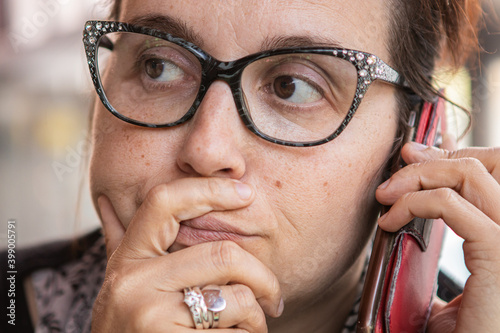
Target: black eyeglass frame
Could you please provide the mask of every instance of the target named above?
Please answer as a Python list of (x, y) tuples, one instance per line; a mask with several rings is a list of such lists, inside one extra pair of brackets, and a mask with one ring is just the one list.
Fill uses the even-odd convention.
[[(376, 80), (381, 80), (394, 85), (403, 86), (403, 79), (400, 74), (375, 55), (361, 51), (339, 48), (315, 47), (285, 48), (269, 50), (252, 54), (236, 60), (227, 62), (220, 61), (210, 55), (194, 44), (165, 32), (149, 28), (116, 21), (87, 21), (83, 33), (83, 41), (92, 81), (100, 99), (108, 111), (118, 118), (128, 123), (144, 127), (155, 128), (166, 128), (180, 125), (193, 117), (202, 101), (211, 84), (217, 80), (225, 81), (230, 87), (237, 110), (240, 117), (247, 128), (256, 135), (270, 142), (286, 146), (305, 147), (320, 145), (335, 139), (345, 128), (351, 120), (360, 104), (370, 85)], [(244, 69), (250, 64), (263, 58), (285, 54), (302, 54), (300, 53), (320, 54), (333, 56), (346, 60), (356, 67), (357, 75), (357, 86), (353, 101), (349, 110), (339, 127), (330, 135), (324, 139), (307, 142), (284, 141), (269, 136), (261, 132), (252, 121), (244, 101), (241, 85), (241, 76)], [(175, 122), (164, 124), (150, 124), (131, 119), (119, 113), (109, 102), (105, 93), (100, 79), (97, 59), (99, 46), (112, 50), (113, 46), (109, 39), (102, 39), (107, 34), (115, 32), (128, 32), (146, 35), (162, 39), (182, 47), (195, 56), (201, 64), (202, 76), (199, 91), (192, 105), (183, 117)]]

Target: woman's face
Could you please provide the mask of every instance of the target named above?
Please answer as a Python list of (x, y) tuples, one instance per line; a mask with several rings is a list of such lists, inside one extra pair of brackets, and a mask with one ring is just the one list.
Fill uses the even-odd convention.
[[(251, 133), (244, 125), (239, 117), (229, 88), (224, 82), (214, 82), (192, 120), (178, 127), (167, 129), (149, 129), (128, 124), (111, 115), (100, 102), (96, 103), (93, 124), (93, 153), (91, 163), (91, 186), (94, 203), (101, 194), (108, 196), (125, 228), (152, 187), (184, 177), (223, 177), (237, 179), (252, 186), (256, 194), (253, 204), (243, 209), (210, 213), (200, 218), (200, 222), (218, 220), (257, 236), (236, 241), (266, 265), (279, 277), (285, 300), (309, 297), (329, 288), (338, 292), (354, 282), (364, 257), (360, 255), (370, 235), (376, 216), (375, 189), (381, 179), (380, 175), (393, 145), (397, 125), (396, 106), (393, 86), (380, 82), (373, 83), (353, 119), (341, 135), (327, 144), (309, 148), (287, 147), (268, 142)], [(388, 28), (388, 8), (384, 0), (318, 0), (282, 1), (242, 0), (226, 1), (124, 0), (119, 21), (131, 22), (148, 15), (172, 17), (192, 31), (204, 50), (220, 60), (233, 60), (258, 51), (269, 41), (296, 41), (305, 36), (316, 43), (334, 40), (344, 47), (373, 53), (390, 64), (386, 47)], [(174, 251), (205, 241), (199, 238), (182, 235), (169, 250)]]

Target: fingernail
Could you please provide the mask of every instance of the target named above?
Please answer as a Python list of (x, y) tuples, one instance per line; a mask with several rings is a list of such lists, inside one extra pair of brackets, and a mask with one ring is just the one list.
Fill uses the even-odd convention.
[(425, 145), (419, 143), (413, 142), (411, 143), (412, 149), (413, 149), (417, 151), (422, 151), (428, 148), (428, 147), (429, 146)]
[(378, 186), (378, 189), (382, 189), (382, 190), (386, 188), (387, 188), (391, 181), (391, 178), (389, 178), (389, 179), (385, 181), (385, 182)]
[(281, 297), (280, 303), (278, 307), (277, 314), (277, 316), (279, 316), (283, 313), (284, 307), (284, 302), (282, 298)]
[(237, 192), (241, 199), (246, 200), (247, 200), (251, 197), (252, 193), (252, 191), (251, 187), (245, 184), (241, 183), (236, 183), (235, 186)]
[(383, 214), (383, 215), (379, 217), (378, 222), (379, 225), (385, 220), (388, 214), (389, 213), (387, 213)]

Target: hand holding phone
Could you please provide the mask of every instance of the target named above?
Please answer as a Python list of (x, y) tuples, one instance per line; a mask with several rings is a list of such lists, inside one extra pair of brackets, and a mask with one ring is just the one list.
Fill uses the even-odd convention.
[[(438, 263), (445, 227), (443, 220), (428, 220), (416, 218), (396, 233), (390, 233), (378, 228), (376, 234), (361, 301), (356, 332), (424, 332), (432, 304), (432, 300), (436, 290), (436, 283), (438, 271)], [(445, 100), (440, 98), (434, 103), (423, 102), (420, 114), (413, 113), (410, 122), (418, 125), (411, 135), (413, 141), (431, 146), (439, 145), (441, 141), (441, 134), (445, 128)], [(389, 207), (384, 207), (382, 214), (388, 211)]]

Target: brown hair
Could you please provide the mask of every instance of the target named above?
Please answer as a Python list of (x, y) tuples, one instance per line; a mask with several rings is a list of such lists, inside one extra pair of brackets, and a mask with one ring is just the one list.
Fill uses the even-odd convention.
[[(391, 0), (390, 5), (393, 9), (392, 21), (390, 25), (389, 44), (392, 48), (391, 61), (395, 68), (402, 74), (411, 90), (423, 99), (430, 101), (439, 94), (432, 84), (432, 78), (436, 65), (445, 65), (453, 70), (457, 70), (466, 63), (472, 53), (478, 53), (479, 49), (477, 35), (481, 20), (482, 12), (480, 0), (422, 0), (418, 1), (398, 0)], [(395, 148), (406, 142), (407, 122), (411, 107), (410, 95), (403, 91), (398, 91), (397, 96), (400, 107), (399, 128), (398, 138), (400, 143)]]

